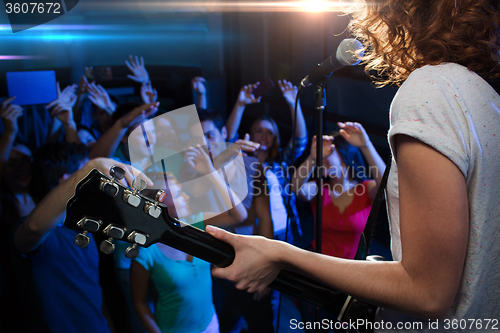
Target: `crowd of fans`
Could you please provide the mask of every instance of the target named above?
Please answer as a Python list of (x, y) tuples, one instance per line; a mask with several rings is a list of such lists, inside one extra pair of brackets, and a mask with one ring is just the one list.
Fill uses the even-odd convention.
[[(121, 104), (101, 86), (83, 76), (78, 83), (61, 89), (57, 84), (58, 98), (46, 106), (53, 118), (49, 137), (44, 145), (32, 151), (22, 142), (17, 141), (18, 120), (23, 114), (23, 108), (15, 103), (15, 96), (2, 101), (0, 112), (3, 128), (0, 139), (1, 219), (3, 256), (0, 274), (2, 308), (0, 326), (6, 328), (16, 325), (16, 331), (59, 332), (237, 332), (245, 322), (250, 332), (274, 332), (277, 294), (268, 289), (262, 293), (247, 294), (228, 281), (211, 277), (209, 263), (160, 243), (141, 249), (135, 259), (126, 258), (123, 250), (131, 244), (117, 241), (113, 255), (114, 271), (101, 272), (97, 241), (90, 235), (91, 242), (85, 250), (75, 246), (73, 241), (78, 232), (63, 227), (66, 201), (73, 195), (76, 184), (94, 167), (109, 175), (110, 166), (119, 165), (125, 169), (128, 185), (139, 171), (146, 173), (151, 186), (160, 179), (168, 179), (164, 202), (170, 214), (201, 229), (208, 225), (217, 225), (237, 234), (258, 235), (293, 243), (291, 226), (300, 227), (296, 200), (313, 201), (318, 190), (310, 179), (315, 165), (316, 136), (312, 140), (311, 153), (287, 180), (289, 166), (307, 150), (308, 138), (305, 120), (299, 102), (296, 119), (294, 110), (298, 88), (286, 80), (277, 82), (296, 124), (295, 141), (282, 142), (276, 121), (268, 116), (255, 119), (249, 133), (240, 137), (239, 127), (247, 105), (261, 102), (252, 93), (259, 83), (242, 86), (227, 121), (216, 111), (208, 109), (205, 81), (201, 76), (192, 79), (192, 88), (196, 95), (197, 112), (184, 123), (167, 111), (160, 109), (157, 92), (152, 85), (142, 57), (131, 57), (125, 62), (131, 73), (128, 78), (140, 83), (142, 103), (129, 102)], [(340, 131), (323, 137), (323, 175), (327, 180), (323, 189), (323, 254), (353, 259), (367, 216), (385, 166), (362, 126), (357, 123), (339, 123)], [(242, 178), (229, 171), (222, 175), (217, 170), (239, 157), (245, 170), (243, 178), (249, 192), (241, 194), (230, 186)], [(118, 316), (113, 308), (118, 302), (108, 299), (103, 274), (112, 274), (124, 304)], [(153, 146), (155, 155), (165, 156), (162, 169), (151, 160)], [(190, 136), (182, 150), (182, 134), (182, 129)], [(229, 189), (230, 204), (221, 196)]]

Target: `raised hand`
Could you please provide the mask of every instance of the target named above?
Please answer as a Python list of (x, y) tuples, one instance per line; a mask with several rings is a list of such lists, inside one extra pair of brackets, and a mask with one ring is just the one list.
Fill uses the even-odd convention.
[(148, 83), (143, 83), (141, 89), (141, 96), (144, 103), (147, 104), (156, 102), (158, 97), (158, 94), (156, 90), (152, 88), (151, 82), (146, 82)]
[(23, 109), (21, 106), (13, 104), (9, 104), (17, 97), (13, 96), (5, 100), (1, 103), (0, 112), (0, 117), (2, 120), (5, 131), (9, 131), (15, 133), (18, 131), (18, 127), (17, 120), (23, 113)]
[(57, 99), (54, 100), (48, 104), (45, 108), (48, 109), (53, 106), (57, 104), (66, 106), (70, 105), (72, 109), (77, 100), (73, 97), (76, 97), (75, 92), (77, 88), (77, 85), (75, 84), (68, 86), (62, 91), (60, 89), (60, 85), (58, 81), (57, 84)]
[(58, 98), (47, 105), (46, 109), (52, 108), (50, 107), (55, 106), (50, 115), (57, 117), (64, 125), (73, 124), (74, 126), (73, 111), (73, 107), (77, 101), (77, 97), (75, 91), (79, 87), (75, 84), (66, 87), (62, 92), (60, 89), (60, 85), (58, 81), (57, 86), (57, 90)]
[(260, 102), (261, 98), (261, 97), (257, 98), (253, 95), (252, 90), (256, 88), (260, 83), (258, 81), (257, 83), (243, 86), (240, 90), (236, 103), (237, 104), (241, 106)]
[(204, 84), (205, 80), (203, 77), (194, 77), (191, 82), (192, 88), (196, 93), (201, 94), (205, 94), (206, 92), (206, 88)]
[(129, 78), (137, 82), (142, 83), (147, 83), (149, 80), (149, 76), (147, 70), (145, 69), (143, 57), (139, 57), (137, 56), (133, 57), (131, 54), (129, 57), (129, 61), (125, 60), (125, 63), (130, 70), (132, 71), (133, 75), (128, 75)]
[(294, 106), (296, 101), (298, 90), (297, 86), (295, 86), (290, 82), (286, 80), (280, 81), (282, 80), (278, 80), (278, 83), (281, 91), (283, 95), (286, 100), (290, 105)]
[(93, 82), (87, 85), (87, 90), (89, 94), (89, 98), (95, 105), (111, 114), (115, 111), (116, 105), (110, 98), (108, 94), (104, 88), (100, 85)]
[[(323, 158), (325, 158), (331, 154), (332, 154), (334, 148), (334, 144), (331, 143), (335, 140), (332, 136), (324, 135), (323, 138)], [(313, 159), (316, 159), (317, 154), (316, 153), (317, 142), (316, 137), (315, 135), (312, 139), (310, 154)]]
[(345, 139), (348, 143), (356, 147), (362, 148), (366, 146), (371, 143), (370, 139), (362, 125), (356, 122), (348, 122), (344, 123), (338, 122), (338, 126), (341, 128), (339, 132)]
[(82, 75), (80, 79), (79, 80), (79, 86), (78, 84), (79, 89), (78, 90), (80, 94), (87, 92), (88, 79), (87, 79), (86, 75)]
[(159, 102), (144, 104), (135, 108), (130, 112), (120, 118), (119, 120), (123, 128), (133, 127), (137, 124), (141, 123), (148, 118), (156, 113), (158, 109)]
[(95, 78), (93, 72), (93, 67), (91, 66), (84, 68), (84, 76), (89, 80), (95, 80)]
[(185, 160), (197, 173), (201, 174), (206, 175), (216, 170), (215, 169), (208, 153), (198, 144), (196, 147), (190, 147), (185, 153)]
[(57, 117), (63, 124), (68, 125), (66, 124), (71, 124), (74, 122), (73, 111), (73, 107), (76, 102), (77, 98), (76, 94), (70, 98), (72, 99), (67, 102), (56, 103), (51, 113), (51, 115)]

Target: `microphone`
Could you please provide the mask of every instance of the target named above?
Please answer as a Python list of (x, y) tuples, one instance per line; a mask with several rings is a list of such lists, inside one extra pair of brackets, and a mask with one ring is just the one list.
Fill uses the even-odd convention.
[(361, 42), (355, 39), (344, 39), (338, 47), (336, 53), (332, 55), (322, 63), (315, 68), (301, 81), (301, 85), (305, 87), (322, 79), (331, 75), (335, 71), (345, 66), (351, 66), (356, 65), (362, 60), (358, 59), (363, 55), (363, 46)]

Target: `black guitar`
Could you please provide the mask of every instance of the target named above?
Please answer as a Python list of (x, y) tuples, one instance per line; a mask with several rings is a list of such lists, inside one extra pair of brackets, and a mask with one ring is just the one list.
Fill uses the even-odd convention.
[[(111, 253), (114, 249), (113, 239), (118, 239), (132, 244), (125, 252), (125, 257), (134, 258), (138, 253), (138, 246), (147, 247), (158, 242), (162, 243), (221, 267), (229, 266), (233, 262), (235, 254), (233, 249), (230, 245), (215, 238), (202, 230), (186, 225), (181, 226), (181, 222), (168, 214), (167, 207), (159, 203), (162, 190), (158, 193), (156, 201), (139, 194), (140, 189), (145, 188), (145, 183), (133, 186), (139, 189), (132, 190), (115, 181), (115, 178), (120, 178), (120, 168), (113, 167), (110, 174), (116, 177), (112, 179), (94, 168), (77, 186), (74, 195), (67, 203), (65, 226), (71, 229), (83, 231), (75, 239), (75, 244), (85, 248), (89, 243), (88, 232), (94, 233), (100, 232), (109, 238), (101, 243), (100, 248), (105, 253)], [(343, 294), (302, 275), (282, 270), (271, 284), (270, 287), (307, 302), (337, 316), (339, 320), (343, 320), (347, 309), (350, 305), (351, 297)]]

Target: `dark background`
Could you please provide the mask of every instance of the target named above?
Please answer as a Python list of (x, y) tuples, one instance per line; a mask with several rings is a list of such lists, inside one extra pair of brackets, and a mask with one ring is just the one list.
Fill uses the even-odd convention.
[[(123, 62), (130, 54), (143, 56), (154, 87), (158, 90), (162, 109), (171, 110), (193, 103), (193, 96), (190, 90), (190, 80), (195, 76), (204, 76), (207, 80), (209, 107), (217, 108), (227, 115), (230, 111), (241, 86), (271, 77), (277, 87), (264, 96), (261, 103), (247, 107), (239, 134), (247, 133), (254, 118), (266, 113), (276, 119), (280, 127), (282, 142), (287, 142), (291, 134), (290, 114), (277, 85), (277, 79), (287, 79), (296, 84), (315, 66), (333, 53), (342, 39), (349, 37), (346, 31), (348, 17), (334, 11), (312, 12), (284, 7), (246, 7), (237, 3), (198, 1), (194, 4), (190, 2), (131, 0), (94, 1), (80, 0), (77, 6), (66, 14), (38, 27), (13, 34), (2, 4), (0, 12), (0, 55), (25, 55), (43, 57), (31, 60), (0, 60), (0, 100), (8, 96), (5, 72), (16, 71), (54, 69), (61, 85), (77, 83), (86, 66), (111, 66), (113, 79), (97, 81), (122, 101), (136, 99), (140, 86), (126, 77), (129, 72)], [(389, 120), (388, 115), (390, 103), (396, 91), (394, 87), (377, 89), (371, 84), (361, 65), (340, 70), (327, 80), (327, 105), (324, 116), (325, 131), (336, 130), (336, 121), (357, 121), (362, 123), (382, 157), (387, 158), (389, 151), (386, 138)], [(35, 144), (42, 142), (43, 133), (35, 133), (37, 125), (49, 122), (41, 107), (27, 107), (21, 128), (30, 135), (36, 136)], [(306, 88), (301, 99), (310, 137), (314, 134), (316, 124), (312, 88)], [(386, 222), (379, 225), (377, 238), (387, 245), (389, 241)]]

